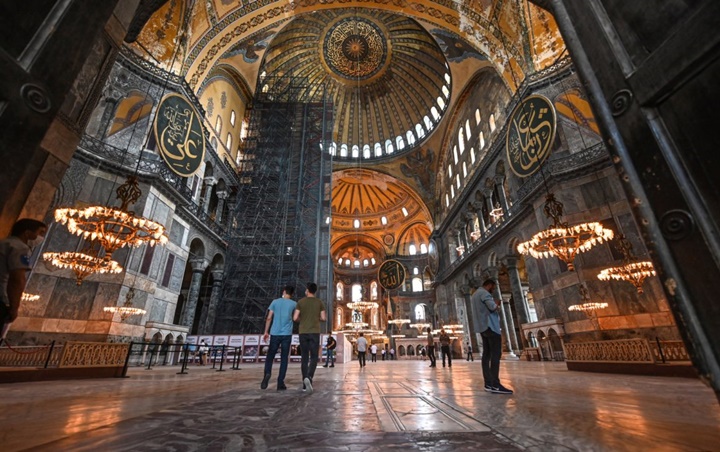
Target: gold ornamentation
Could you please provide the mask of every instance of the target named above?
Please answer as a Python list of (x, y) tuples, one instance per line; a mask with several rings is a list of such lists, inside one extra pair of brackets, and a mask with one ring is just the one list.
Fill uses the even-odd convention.
[(401, 287), (405, 280), (406, 274), (403, 264), (395, 260), (386, 260), (380, 267), (378, 271), (378, 281), (383, 288), (387, 290), (393, 290)]
[(642, 286), (646, 278), (657, 275), (652, 262), (648, 261), (641, 261), (635, 257), (632, 249), (632, 245), (624, 235), (620, 235), (619, 239), (621, 251), (623, 254), (623, 265), (604, 269), (597, 275), (599, 280), (608, 281), (612, 279), (630, 282), (636, 287), (638, 294), (643, 294)]
[(206, 145), (204, 132), (200, 116), (190, 102), (182, 96), (176, 93), (171, 93), (164, 96), (158, 107), (153, 125), (155, 137), (158, 147), (158, 152), (171, 170), (182, 177), (188, 177), (192, 175), (198, 170), (204, 159)]
[(120, 343), (80, 342), (67, 342), (63, 348), (63, 352), (58, 368), (77, 367), (123, 367), (130, 349), (130, 344)]
[(356, 81), (370, 78), (377, 74), (386, 64), (389, 59), (389, 47), (386, 36), (377, 24), (365, 17), (354, 15), (341, 19), (331, 26), (324, 38), (322, 55), (327, 65), (335, 74), (350, 80)]
[(555, 138), (556, 127), (557, 123), (555, 110), (551, 101), (542, 95), (531, 95), (523, 100), (513, 111), (509, 119), (506, 141), (506, 146), (508, 162), (513, 172), (520, 177), (526, 177), (535, 173), (548, 157)]
[(135, 290), (131, 287), (128, 291), (126, 295), (126, 300), (122, 306), (110, 306), (102, 308), (106, 312), (116, 313), (120, 314), (121, 321), (125, 321), (129, 317), (135, 315), (144, 315), (146, 312), (146, 310), (139, 308), (133, 307), (133, 299), (135, 294)]
[(43, 254), (43, 259), (50, 262), (55, 266), (62, 269), (71, 269), (75, 272), (77, 286), (81, 285), (84, 279), (91, 274), (95, 273), (102, 274), (108, 273), (115, 274), (123, 271), (123, 267), (115, 261), (107, 257), (101, 258), (97, 256), (97, 252), (90, 249), (86, 249), (81, 252), (47, 252)]

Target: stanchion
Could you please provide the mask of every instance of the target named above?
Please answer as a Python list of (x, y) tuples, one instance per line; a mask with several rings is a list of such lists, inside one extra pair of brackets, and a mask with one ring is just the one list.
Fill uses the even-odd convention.
[(147, 367), (145, 370), (152, 370), (151, 367), (153, 357), (155, 354), (157, 349), (157, 345), (154, 345), (151, 349)]
[(211, 369), (214, 370), (215, 370), (217, 358), (217, 349), (214, 349), (212, 350), (213, 354), (213, 361), (212, 359), (213, 364)]
[(187, 369), (187, 365), (189, 350), (189, 344), (184, 344), (184, 356), (182, 360), (181, 372), (176, 373), (179, 374), (187, 374), (186, 369)]
[(131, 341), (129, 345), (128, 351), (123, 368), (120, 378), (129, 378), (127, 375), (128, 368), (129, 366), (129, 362), (131, 354), (132, 354), (133, 342)]
[(222, 345), (221, 353), (220, 366), (218, 370), (217, 370), (218, 372), (223, 371), (224, 371), (223, 366), (225, 354), (225, 350), (226, 346), (224, 345)]
[(53, 340), (50, 346), (49, 350), (44, 366), (45, 369), (47, 369), (49, 364), (54, 347), (55, 343), (55, 340)]

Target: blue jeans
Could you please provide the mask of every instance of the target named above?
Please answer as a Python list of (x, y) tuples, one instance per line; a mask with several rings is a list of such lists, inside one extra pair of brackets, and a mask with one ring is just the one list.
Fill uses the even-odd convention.
[(319, 351), (320, 333), (303, 333), (299, 335), (299, 339), (301, 350), (301, 369), (303, 378), (310, 378), (312, 381), (317, 366)]
[(279, 336), (271, 336), (268, 353), (266, 359), (264, 372), (266, 375), (271, 373), (273, 362), (278, 349), (279, 347), (281, 350), (281, 354), (280, 369), (277, 382), (279, 386), (284, 384), (287, 369), (292, 336), (290, 335), (285, 335)]
[(335, 361), (334, 358), (334, 350), (332, 350), (326, 349), (326, 365), (331, 366), (333, 366)]

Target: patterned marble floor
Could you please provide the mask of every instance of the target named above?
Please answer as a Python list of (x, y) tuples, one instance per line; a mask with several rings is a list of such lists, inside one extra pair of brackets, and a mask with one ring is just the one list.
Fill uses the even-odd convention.
[(125, 451), (163, 450), (174, 451), (256, 450), (367, 451), (392, 450), (448, 451), (509, 450), (554, 451), (703, 451), (720, 450), (720, 406), (712, 391), (697, 380), (569, 372), (562, 363), (503, 361), (501, 378), (517, 392), (512, 396), (484, 393), (479, 362), (456, 361), (452, 368), (430, 368), (422, 361), (379, 361), (361, 370), (355, 362), (316, 371), (314, 394), (302, 393), (298, 365), (291, 364), (286, 382), (290, 390), (276, 393), (273, 380), (268, 390), (260, 391), (261, 365), (245, 365), (240, 371), (217, 372), (208, 368), (191, 367), (189, 375), (177, 375), (178, 368), (131, 369), (129, 378), (7, 384), (0, 386), (0, 443), (3, 451), (32, 450)]

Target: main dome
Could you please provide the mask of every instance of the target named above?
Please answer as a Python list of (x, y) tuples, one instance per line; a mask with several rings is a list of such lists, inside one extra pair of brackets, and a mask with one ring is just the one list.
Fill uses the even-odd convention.
[(333, 143), (327, 151), (340, 160), (371, 160), (407, 151), (419, 145), (437, 125), (448, 105), (450, 92), (450, 73), (444, 54), (432, 36), (415, 21), (407, 17), (377, 10), (319, 10), (295, 18), (275, 37), (266, 54), (260, 72), (258, 91), (271, 94), (280, 86), (287, 86), (289, 78), (293, 78), (296, 100), (302, 102), (332, 102), (334, 113)]

